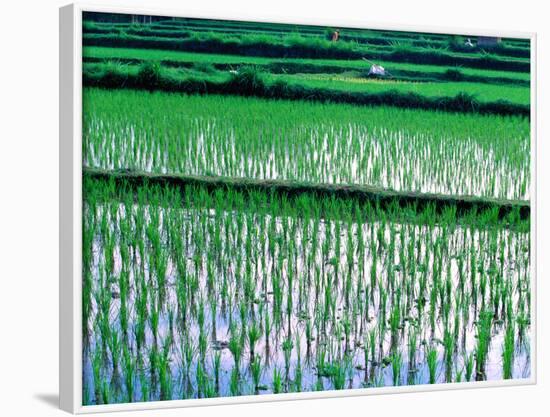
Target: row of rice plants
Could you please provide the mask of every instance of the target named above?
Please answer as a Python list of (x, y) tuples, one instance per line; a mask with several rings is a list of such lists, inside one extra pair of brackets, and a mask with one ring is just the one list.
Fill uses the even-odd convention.
[[(259, 97), (273, 99), (284, 99), (353, 104), (363, 106), (388, 106), (411, 109), (435, 110), (440, 111), (530, 117), (530, 103), (525, 98), (525, 89), (521, 87), (512, 88), (510, 96), (505, 99), (498, 92), (492, 97), (499, 98), (495, 101), (479, 100), (476, 95), (461, 91), (453, 95), (420, 94), (405, 88), (387, 88), (381, 84), (383, 88), (356, 88), (343, 88), (347, 84), (337, 83), (333, 86), (341, 85), (338, 89), (326, 85), (326, 81), (312, 85), (296, 76), (286, 81), (283, 77), (271, 77), (254, 67), (243, 67), (231, 72), (214, 70), (210, 68), (175, 68), (162, 66), (157, 62), (146, 61), (136, 65), (113, 62), (101, 63), (85, 63), (83, 67), (83, 84), (88, 87), (95, 87), (113, 89), (127, 89), (195, 94), (216, 94)], [(465, 91), (471, 89), (467, 83), (463, 83)], [(444, 91), (451, 92), (456, 88), (451, 84), (449, 89)], [(523, 97), (522, 102), (517, 101), (519, 97)], [(496, 90), (489, 88), (488, 92)]]
[[(288, 58), (280, 59), (207, 53), (195, 53), (180, 51), (171, 51), (147, 49), (116, 48), (96, 46), (87, 46), (82, 49), (85, 60), (94, 58), (115, 61), (133, 59), (139, 60), (160, 61), (182, 64), (186, 63), (200, 65), (208, 64), (215, 65), (232, 65), (234, 69), (241, 65), (248, 65), (263, 66), (267, 68), (278, 67), (288, 70), (296, 67), (296, 72), (308, 73), (313, 72), (329, 72), (325, 69), (330, 68), (330, 72), (340, 73), (346, 71), (368, 71), (370, 65), (362, 60), (310, 59), (296, 59)], [(476, 78), (480, 83), (484, 80), (499, 79), (504, 83), (517, 83), (528, 86), (530, 78), (529, 73), (468, 68), (449, 66), (428, 65), (417, 63), (378, 62), (395, 76), (402, 72), (416, 72), (425, 76), (437, 77), (449, 70), (454, 70), (455, 79), (461, 75), (465, 78)]]
[(200, 187), (115, 186), (115, 182), (84, 180), (83, 261), (84, 404), (340, 389), (528, 377), (530, 372), (530, 222), (512, 214), (507, 220), (508, 227), (495, 227), (490, 214), (458, 218), (452, 206), (438, 214), (430, 206), (420, 212), (397, 206), (383, 211), (367, 202), (303, 197), (296, 200), (259, 192), (242, 193), (219, 189), (211, 193)]
[[(290, 35), (298, 35), (305, 37), (325, 38), (330, 40), (335, 29), (318, 27), (281, 25), (266, 28), (261, 25), (249, 25), (240, 23), (235, 26), (228, 26), (222, 22), (209, 20), (202, 22), (196, 20), (184, 22), (167, 21), (147, 24), (102, 23), (90, 21), (83, 21), (83, 33), (111, 33), (135, 35), (175, 37), (189, 36), (189, 32), (209, 32), (239, 35), (245, 34), (256, 35), (274, 35), (281, 38)], [(397, 42), (409, 44), (418, 47), (428, 47), (444, 49), (451, 49), (457, 51), (479, 52), (480, 48), (470, 47), (463, 47), (464, 39), (451, 35), (435, 36), (428, 34), (409, 34), (401, 32), (385, 32), (366, 30), (346, 29), (340, 33), (340, 39), (347, 42), (352, 41), (362, 44), (391, 46)], [(501, 44), (492, 48), (487, 48), (500, 55), (517, 56), (528, 56), (529, 42), (525, 42), (521, 45), (511, 43), (507, 40), (503, 40)]]
[(172, 50), (208, 53), (219, 53), (248, 56), (305, 58), (360, 59), (364, 57), (373, 60), (400, 62), (423, 62), (427, 64), (462, 66), (473, 68), (494, 69), (509, 71), (530, 72), (529, 50), (522, 50), (519, 57), (502, 56), (489, 52), (477, 50), (473, 52), (455, 52), (444, 48), (416, 47), (410, 42), (394, 42), (390, 45), (362, 45), (356, 42), (332, 42), (320, 37), (306, 37), (295, 34), (290, 34), (283, 37), (266, 35), (246, 34), (231, 35), (220, 33), (191, 31), (176, 37), (172, 32), (168, 38), (152, 31), (138, 35), (130, 34), (118, 30), (110, 33), (83, 33), (83, 45), (88, 46), (97, 46)]
[(439, 82), (420, 82), (416, 81), (408, 82), (392, 80), (366, 79), (362, 77), (332, 74), (321, 74), (272, 74), (267, 77), (271, 80), (279, 80), (300, 85), (319, 88), (327, 88), (339, 91), (355, 91), (375, 93), (383, 91), (393, 90), (403, 93), (416, 93), (431, 97), (440, 97), (453, 96), (461, 92), (475, 96), (482, 102), (490, 102), (500, 100), (507, 100), (513, 103), (530, 105), (530, 91), (528, 87), (512, 85), (506, 86), (501, 84), (493, 85), (482, 83), (456, 82), (448, 81), (443, 83)]
[[(399, 95), (416, 94), (428, 98), (437, 98), (454, 97), (459, 94), (474, 97), (477, 103), (493, 103), (503, 100), (513, 104), (530, 107), (530, 95), (529, 88), (524, 85), (505, 85), (501, 83), (493, 84), (474, 82), (455, 81), (450, 79), (441, 82), (430, 80), (415, 79), (402, 81), (398, 79), (384, 80), (348, 74), (342, 75), (327, 73), (305, 74), (290, 74), (283, 67), (280, 74), (260, 73), (266, 85), (282, 84), (312, 89), (316, 91), (329, 90), (342, 93), (351, 92), (369, 94), (378, 94), (392, 92)], [(227, 70), (218, 70), (210, 66), (193, 65), (188, 67), (169, 66), (161, 65), (159, 77), (168, 77), (172, 75), (172, 79), (181, 79), (193, 77), (197, 79), (216, 80), (228, 82), (232, 78), (232, 74)], [(143, 68), (147, 66), (160, 64), (149, 61), (120, 63), (114, 62), (84, 63), (84, 72), (93, 75), (114, 69), (129, 76), (136, 74)], [(238, 72), (246, 71), (247, 67), (239, 68)]]
[(424, 192), (528, 200), (530, 184), (530, 160), (529, 121), (522, 118), (441, 113), (383, 107), (369, 108), (347, 105), (217, 96), (192, 96), (173, 94), (85, 89), (84, 97), (83, 166), (107, 169), (128, 169), (152, 172), (262, 179), (273, 179), (314, 183), (370, 185), (400, 191)]

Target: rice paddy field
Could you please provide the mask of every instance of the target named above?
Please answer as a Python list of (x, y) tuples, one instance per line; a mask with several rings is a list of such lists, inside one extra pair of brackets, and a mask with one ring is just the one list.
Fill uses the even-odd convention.
[[(531, 306), (530, 135), (529, 42), (504, 38), (491, 47), (466, 47), (462, 37), (339, 28), (340, 38), (332, 42), (333, 28), (86, 13), (84, 26), (83, 81), (83, 143), (82, 398), (85, 405), (375, 388), (380, 387), (528, 379), (531, 375)], [(372, 77), (364, 57), (384, 66), (388, 75)]]

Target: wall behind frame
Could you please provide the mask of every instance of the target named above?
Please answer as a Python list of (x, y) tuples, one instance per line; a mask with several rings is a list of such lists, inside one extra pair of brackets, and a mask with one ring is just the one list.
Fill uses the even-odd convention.
[[(6, 415), (63, 415), (56, 407), (58, 387), (58, 224), (58, 127), (57, 122), (58, 36), (57, 11), (65, 2), (53, 0), (8, 3), (4, 8), (6, 18), (0, 27), (3, 53), (2, 82), (3, 139), (0, 143), (0, 165), (4, 195), (9, 203), (0, 206), (1, 253), (3, 262), (2, 299), (0, 310), (4, 337), (0, 349), (5, 362), (1, 387)], [(180, 9), (246, 18), (259, 17), (309, 19), (313, 21), (328, 18), (345, 21), (351, 18), (383, 23), (532, 31), (538, 32), (538, 51), (548, 50), (550, 33), (546, 24), (542, 7), (535, 1), (514, 2), (510, 1), (490, 2), (469, 1), (453, 2), (420, 1), (412, 2), (398, 0), (377, 5), (347, 1), (284, 1), (265, 3), (237, 0), (230, 2), (206, 0), (193, 4), (164, 0), (153, 1), (120, 1), (116, 4), (136, 7), (153, 5), (157, 8)], [(549, 403), (544, 394), (550, 390), (548, 362), (543, 356), (548, 347), (548, 330), (538, 325), (539, 377), (537, 386), (428, 393), (233, 406), (222, 409), (218, 407), (162, 411), (154, 415), (218, 416), (220, 412), (247, 416), (297, 414), (328, 416), (343, 413), (383, 413), (417, 415), (463, 415), (468, 412), (505, 416), (540, 415), (540, 409)], [(543, 162), (550, 158), (550, 147), (544, 140), (550, 132), (539, 117), (538, 212), (539, 239), (538, 252), (538, 323), (544, 323), (549, 316), (545, 294), (549, 294), (550, 286), (543, 278), (550, 270), (544, 254), (550, 252), (550, 246), (544, 238), (550, 224), (543, 214), (550, 207), (544, 181), (550, 171)], [(549, 113), (548, 88), (549, 61), (546, 54), (538, 54), (539, 115)]]

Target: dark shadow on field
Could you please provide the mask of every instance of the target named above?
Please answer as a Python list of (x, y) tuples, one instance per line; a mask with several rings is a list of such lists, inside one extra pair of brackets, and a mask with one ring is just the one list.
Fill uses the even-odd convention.
[(56, 393), (39, 393), (34, 395), (34, 398), (39, 401), (53, 408), (59, 409), (59, 395)]

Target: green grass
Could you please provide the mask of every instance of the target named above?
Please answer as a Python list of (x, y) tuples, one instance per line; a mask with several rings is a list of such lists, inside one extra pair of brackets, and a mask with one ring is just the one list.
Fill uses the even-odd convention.
[(450, 82), (441, 83), (431, 82), (408, 82), (388, 80), (367, 79), (354, 77), (341, 76), (330, 74), (297, 74), (295, 75), (270, 75), (269, 78), (273, 80), (283, 80), (291, 85), (299, 85), (314, 88), (324, 88), (340, 92), (352, 91), (357, 92), (365, 92), (374, 94), (391, 90), (400, 93), (413, 93), (428, 97), (447, 97), (462, 93), (475, 96), (481, 102), (492, 102), (500, 100), (506, 100), (516, 104), (530, 106), (530, 92), (528, 88), (520, 86), (491, 85), (480, 83)]
[[(458, 91), (443, 89), (448, 94), (441, 96), (420, 94), (403, 87), (414, 84), (395, 83), (391, 84), (360, 80), (362, 84), (339, 82), (340, 89), (335, 89), (333, 81), (318, 80), (311, 85), (311, 76), (302, 77), (298, 76), (288, 79), (263, 73), (254, 67), (240, 68), (238, 72), (230, 73), (219, 71), (202, 72), (195, 69), (165, 68), (154, 62), (146, 61), (139, 66), (118, 64), (111, 62), (104, 64), (85, 64), (84, 69), (83, 85), (114, 89), (125, 88), (201, 94), (221, 94), (264, 97), (268, 98), (319, 101), (374, 106), (384, 105), (405, 108), (417, 108), (455, 112), (468, 112), (484, 114), (515, 115), (530, 116), (529, 100), (524, 103), (516, 103), (497, 95), (496, 101), (481, 101), (475, 95), (461, 90), (467, 88), (468, 84), (462, 82), (457, 85)], [(520, 92), (523, 98), (527, 90), (518, 87), (513, 91)], [(365, 87), (376, 87), (374, 92)], [(443, 91), (439, 87), (446, 84), (439, 83), (438, 91)], [(481, 83), (475, 91), (481, 91)], [(491, 86), (495, 92), (499, 91)]]
[(275, 57), (356, 59), (366, 58), (376, 60), (399, 62), (415, 62), (424, 61), (424, 63), (440, 65), (461, 65), (473, 68), (498, 69), (509, 71), (530, 72), (529, 58), (501, 57), (497, 55), (484, 52), (452, 52), (443, 48), (416, 47), (409, 43), (398, 43), (387, 46), (372, 46), (366, 47), (355, 42), (331, 42), (322, 38), (305, 37), (298, 34), (290, 34), (281, 38), (276, 36), (251, 34), (235, 35), (207, 32), (193, 32), (183, 37), (166, 37), (153, 34), (132, 35), (124, 33), (115, 32), (107, 34), (93, 33), (84, 33), (82, 42), (87, 46), (103, 46), (114, 47), (173, 50), (196, 52), (221, 53), (239, 55)]
[[(324, 35), (335, 29), (322, 26), (272, 23), (270, 22), (254, 22), (185, 18), (171, 18), (149, 24), (131, 23), (118, 23), (121, 21), (113, 21), (113, 23), (100, 23), (85, 19), (84, 26), (85, 31), (106, 27), (110, 28), (161, 29), (182, 29), (206, 31), (220, 31), (229, 33), (236, 32), (247, 33), (251, 32), (256, 33), (279, 34), (298, 33), (302, 35)], [(427, 43), (436, 42), (460, 41), (460, 36), (431, 33), (426, 33), (350, 28), (346, 28), (342, 30), (341, 36), (352, 36), (379, 39), (388, 43), (407, 40), (411, 41), (415, 40)], [(503, 46), (511, 46), (529, 48), (529, 40), (513, 38), (502, 38)]]
[[(215, 54), (211, 53), (197, 53), (181, 51), (172, 51), (148, 49), (103, 47), (99, 46), (84, 46), (83, 51), (84, 58), (98, 58), (107, 60), (126, 59), (134, 59), (160, 61), (169, 61), (193, 64), (199, 62), (203, 63), (232, 65), (236, 68), (241, 65), (254, 65), (267, 66), (276, 64), (284, 67), (285, 64), (292, 65), (309, 65), (315, 67), (337, 67), (344, 71), (368, 71), (370, 65), (362, 60), (312, 59), (295, 59), (291, 58), (279, 59), (271, 58)], [(389, 72), (402, 70), (407, 71), (418, 71), (427, 74), (441, 74), (449, 68), (457, 68), (447, 66), (427, 65), (420, 63), (408, 63), (379, 61), (378, 63), (386, 68)], [(515, 72), (459, 67), (460, 71), (467, 76), (501, 78), (509, 78), (513, 80), (529, 81), (531, 74), (524, 72)]]
[[(248, 22), (229, 22), (209, 20), (187, 19), (183, 21), (172, 21), (156, 22), (151, 24), (97, 23), (90, 21), (85, 21), (83, 27), (85, 33), (109, 33), (173, 37), (185, 37), (195, 32), (204, 32), (237, 35), (274, 35), (282, 38), (287, 35), (299, 35), (305, 37), (310, 37), (330, 39), (335, 28), (307, 26), (301, 25), (267, 25), (262, 23)], [(340, 31), (340, 39), (347, 42), (352, 41), (373, 46), (381, 45), (392, 46), (396, 42), (407, 43), (412, 46), (448, 49), (473, 53), (479, 52), (479, 48), (464, 47), (464, 36), (425, 34), (347, 28)], [(518, 42), (504, 39), (498, 47), (489, 49), (494, 53), (506, 56), (528, 56), (529, 50), (529, 41)]]
[[(333, 30), (327, 28), (320, 33), (305, 33), (298, 31), (263, 31), (239, 28), (235, 29), (219, 28), (215, 25), (202, 28), (195, 27), (187, 28), (176, 25), (159, 27), (151, 25), (92, 25), (84, 25), (84, 34), (112, 34), (124, 37), (130, 35), (165, 38), (188, 38), (197, 34), (229, 36), (236, 38), (246, 36), (269, 40), (284, 40), (288, 36), (299, 36), (305, 39), (309, 38), (314, 42), (320, 39), (325, 40), (331, 40)], [(446, 39), (428, 39), (424, 38), (412, 39), (404, 37), (384, 37), (377, 33), (370, 34), (351, 34), (346, 29), (340, 37), (340, 43), (354, 42), (361, 45), (368, 45), (369, 49), (382, 50), (388, 50), (395, 47), (396, 43), (412, 48), (426, 48), (452, 51), (458, 55), (478, 54), (480, 52), (488, 52), (498, 55), (512, 58), (517, 57), (522, 58), (529, 57), (530, 53), (529, 47), (508, 45), (504, 43), (492, 48), (470, 47), (464, 46), (464, 39), (457, 40), (450, 36)]]

